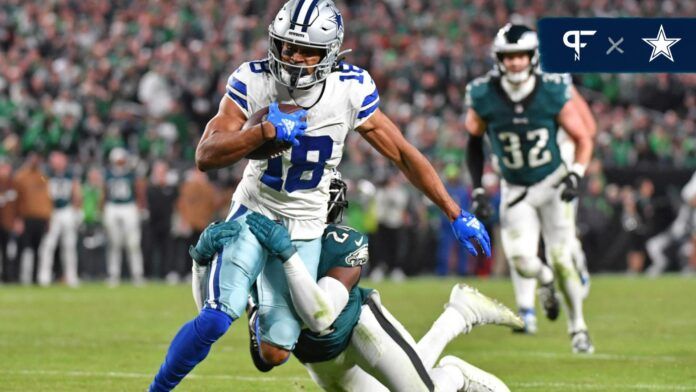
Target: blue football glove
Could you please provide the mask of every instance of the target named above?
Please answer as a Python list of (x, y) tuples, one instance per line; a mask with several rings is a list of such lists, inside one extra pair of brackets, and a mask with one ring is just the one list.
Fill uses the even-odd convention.
[(271, 123), (276, 129), (276, 140), (291, 143), (296, 147), (301, 143), (296, 139), (305, 133), (307, 126), (306, 118), (307, 114), (307, 110), (299, 110), (292, 113), (285, 113), (280, 110), (277, 102), (273, 102), (269, 107), (269, 112), (266, 120)]
[(468, 252), (475, 256), (479, 254), (473, 244), (475, 239), (484, 252), (486, 256), (490, 257), (491, 253), (490, 248), (490, 238), (483, 224), (473, 215), (463, 210), (461, 213), (451, 224), (455, 235), (459, 242), (465, 246)]
[(221, 252), (224, 247), (228, 242), (236, 237), (241, 229), (241, 225), (237, 221), (221, 222), (217, 221), (210, 224), (201, 234), (196, 245), (189, 248), (189, 255), (200, 265), (206, 265), (211, 261), (215, 254)]
[(256, 237), (262, 246), (266, 248), (271, 254), (278, 255), (284, 263), (297, 251), (293, 245), (288, 231), (281, 223), (275, 222), (261, 214), (254, 212), (247, 216), (246, 222), (249, 226), (250, 230)]

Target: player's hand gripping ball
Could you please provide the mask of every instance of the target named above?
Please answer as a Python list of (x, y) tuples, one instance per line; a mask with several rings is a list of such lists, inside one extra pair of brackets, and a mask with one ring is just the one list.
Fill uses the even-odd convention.
[(285, 227), (280, 223), (273, 221), (266, 217), (255, 212), (248, 215), (246, 221), (249, 226), (250, 230), (256, 237), (261, 244), (273, 254), (278, 255), (284, 263), (297, 251), (291, 241), (290, 235)]
[(196, 245), (189, 248), (189, 255), (200, 265), (206, 265), (211, 261), (215, 254), (221, 252), (224, 247), (228, 242), (237, 237), (242, 226), (236, 221), (221, 222), (217, 221), (210, 224), (201, 234)]
[(241, 131), (243, 131), (266, 121), (270, 124), (264, 124), (263, 127), (273, 126), (276, 131), (276, 136), (274, 140), (270, 140), (264, 143), (260, 146), (246, 155), (246, 159), (264, 160), (277, 157), (290, 147), (299, 145), (298, 137), (303, 135), (307, 127), (306, 117), (308, 113), (302, 107), (288, 104), (279, 104), (275, 102), (269, 106), (253, 113), (243, 126)]
[(476, 241), (484, 252), (486, 256), (490, 257), (490, 238), (483, 224), (473, 215), (463, 210), (462, 211), (459, 216), (451, 224), (455, 235), (458, 241), (464, 245), (468, 252), (475, 256), (479, 254), (478, 253), (474, 245), (474, 241)]

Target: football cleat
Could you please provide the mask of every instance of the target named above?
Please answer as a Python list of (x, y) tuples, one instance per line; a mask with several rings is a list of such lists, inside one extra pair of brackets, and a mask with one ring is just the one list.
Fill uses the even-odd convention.
[(274, 366), (268, 364), (261, 358), (260, 349), (259, 322), (258, 324), (258, 307), (254, 305), (250, 299), (247, 306), (248, 327), (250, 343), (249, 348), (252, 361), (256, 368), (261, 372), (268, 372), (273, 369)]
[(571, 342), (573, 353), (586, 354), (590, 354), (594, 353), (594, 347), (590, 338), (587, 330), (582, 330), (571, 333)]
[(538, 290), (538, 294), (546, 316), (549, 320), (553, 321), (557, 319), (559, 315), (560, 311), (560, 304), (555, 291), (554, 282), (551, 282), (540, 286)]
[(445, 356), (439, 361), (439, 366), (455, 366), (461, 371), (464, 377), (464, 387), (458, 391), (465, 392), (509, 392), (509, 388), (499, 378), (472, 365), (454, 356)]
[(448, 304), (445, 306), (451, 306), (461, 314), (469, 326), (492, 324), (503, 325), (515, 328), (524, 328), (524, 321), (512, 311), (504, 305), (482, 294), (477, 290), (463, 283), (454, 286), (451, 292)]
[(537, 330), (537, 321), (534, 309), (523, 309), (521, 308), (518, 313), (518, 314), (523, 321), (525, 325), (521, 328), (514, 328), (512, 332), (518, 333), (522, 333), (532, 335), (536, 334)]

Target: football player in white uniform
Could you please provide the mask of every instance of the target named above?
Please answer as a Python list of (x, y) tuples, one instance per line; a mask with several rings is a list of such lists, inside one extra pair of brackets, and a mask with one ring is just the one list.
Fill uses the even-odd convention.
[(54, 259), (54, 255), (59, 239), (61, 244), (61, 258), (65, 283), (71, 287), (76, 287), (78, 283), (78, 270), (77, 249), (78, 227), (80, 223), (80, 184), (75, 174), (68, 166), (68, 158), (63, 152), (55, 151), (50, 154), (48, 175), (49, 189), (53, 204), (53, 210), (49, 224), (49, 228), (42, 242), (40, 249), (40, 261), (38, 279), (40, 285), (45, 286), (51, 284)]
[[(594, 349), (588, 333), (582, 310), (584, 290), (572, 260), (570, 244), (575, 241), (575, 223), (572, 205), (568, 202), (577, 197), (579, 182), (592, 155), (594, 130), (586, 125), (576, 101), (581, 98), (573, 88), (569, 76), (536, 72), (538, 39), (535, 32), (525, 26), (508, 24), (499, 31), (493, 43), (497, 72), (472, 81), (467, 87), (467, 106), (466, 127), (471, 136), (468, 148), (468, 162), (476, 190), (473, 194), (474, 211), (490, 209), (481, 207), (488, 204), (486, 195), (480, 188), (483, 164), (482, 136), (487, 133), (493, 152), (500, 162), (501, 180), (501, 231), (503, 248), (512, 270), (513, 286), (523, 318), (533, 321), (534, 307), (534, 285), (539, 282), (539, 293), (548, 318), (553, 320), (558, 317), (559, 307), (554, 288), (554, 270), (569, 309), (568, 326), (573, 352), (591, 353)], [(576, 147), (573, 164), (568, 167), (563, 164), (556, 136), (561, 125), (574, 142)], [(542, 263), (537, 255), (540, 233), (544, 240), (548, 266)]]
[[(339, 225), (347, 203), (345, 199), (346, 185), (338, 176), (331, 181), (327, 226), (322, 237), (322, 250), (317, 282), (312, 278), (295, 252), (287, 230), (281, 225), (255, 212), (247, 218), (252, 233), (270, 253), (289, 255), (290, 259), (270, 262), (282, 262), (290, 290), (293, 305), (305, 325), (293, 353), (306, 368), (317, 383), (326, 391), (410, 391), (489, 391), (505, 392), (509, 389), (496, 377), (453, 356), (446, 356), (435, 366), (436, 361), (448, 343), (461, 334), (467, 333), (475, 326), (493, 323), (519, 327), (524, 323), (511, 310), (464, 284), (454, 285), (444, 311), (418, 343), (381, 302), (377, 291), (358, 286), (363, 265), (369, 261), (367, 236), (349, 227)], [(196, 246), (200, 251), (197, 256), (212, 259), (214, 252), (222, 249), (221, 244), (231, 240), (242, 228), (236, 220), (210, 225)], [(259, 366), (255, 347), (258, 343), (256, 308), (252, 306), (249, 311), (250, 346), (254, 365)], [(194, 283), (193, 294), (196, 307), (201, 309), (207, 288)], [(260, 371), (271, 370), (261, 363)], [(205, 242), (212, 242), (213, 246), (207, 246)]]
[[(321, 236), (324, 230), (330, 179), (326, 174), (338, 165), (342, 157), (345, 138), (350, 131), (356, 130), (381, 153), (397, 165), (411, 182), (435, 203), (450, 219), (457, 237), (470, 252), (477, 253), (473, 243), (477, 241), (487, 255), (490, 251), (488, 234), (478, 220), (459, 206), (447, 193), (434, 168), (418, 150), (407, 142), (395, 124), (379, 110), (379, 94), (373, 81), (366, 70), (339, 61), (344, 29), (342, 16), (331, 0), (291, 0), (284, 4), (269, 27), (269, 57), (264, 60), (244, 63), (228, 78), (227, 93), (220, 104), (218, 113), (207, 125), (196, 151), (196, 165), (203, 171), (235, 164), (267, 141), (289, 142), (294, 145), (279, 156), (266, 160), (252, 160), (246, 166), (243, 178), (235, 192), (228, 220), (238, 220), (242, 227), (238, 237), (229, 243), (211, 264), (207, 304), (196, 319), (183, 326), (173, 340), (164, 363), (151, 385), (151, 391), (171, 390), (198, 363), (204, 359), (213, 343), (226, 332), (232, 322), (243, 314), (251, 285), (257, 281), (262, 359), (273, 366), (285, 362), (299, 335), (301, 324), (294, 312), (281, 264), (265, 262), (269, 255), (249, 230), (244, 217), (253, 211), (282, 222), (288, 229), (294, 244), (309, 273), (315, 278), (321, 249)], [(252, 113), (269, 106), (267, 120), (242, 131), (242, 127)], [(279, 111), (277, 103), (298, 105), (306, 109), (289, 114)]]

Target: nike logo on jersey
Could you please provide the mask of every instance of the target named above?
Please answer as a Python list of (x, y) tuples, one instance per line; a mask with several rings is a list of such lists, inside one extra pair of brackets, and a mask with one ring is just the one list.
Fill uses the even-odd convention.
[(358, 247), (362, 245), (364, 238), (365, 237), (361, 237), (359, 241), (355, 240), (354, 242)]
[(292, 131), (295, 127), (296, 122), (285, 118), (281, 120), (287, 131)]

